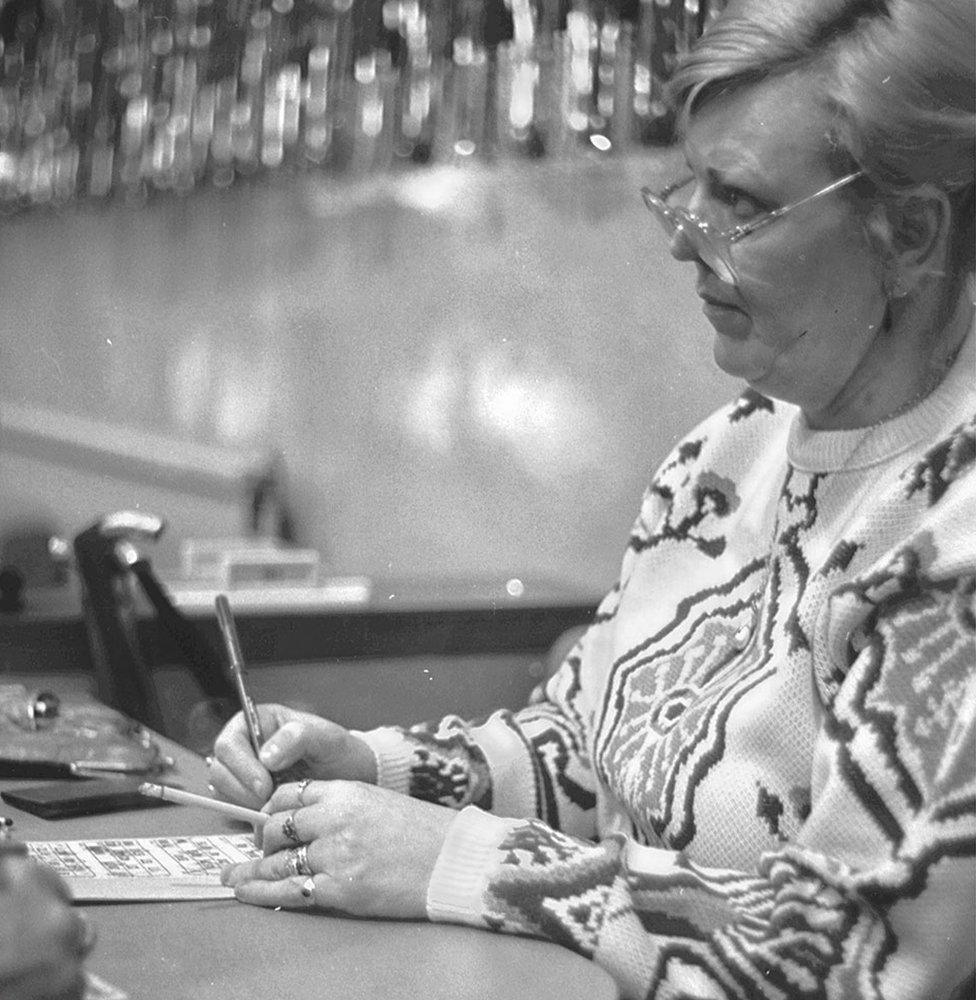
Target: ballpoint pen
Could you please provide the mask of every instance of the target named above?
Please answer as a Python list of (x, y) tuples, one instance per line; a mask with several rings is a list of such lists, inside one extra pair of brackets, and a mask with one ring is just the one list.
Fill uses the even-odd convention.
[(258, 756), (264, 740), (259, 717), (256, 707), (246, 688), (244, 676), (244, 664), (234, 620), (227, 597), (220, 593), (215, 599), (216, 614), (230, 669), (247, 728), (253, 751)]
[[(216, 615), (228, 661), (254, 754), (257, 758), (264, 743), (264, 736), (256, 706), (247, 689), (245, 681), (245, 667), (235, 624), (228, 599), (225, 594), (218, 594), (215, 599)], [(275, 785), (290, 781), (298, 781), (307, 776), (307, 770), (300, 761), (280, 772), (272, 772), (272, 779)]]

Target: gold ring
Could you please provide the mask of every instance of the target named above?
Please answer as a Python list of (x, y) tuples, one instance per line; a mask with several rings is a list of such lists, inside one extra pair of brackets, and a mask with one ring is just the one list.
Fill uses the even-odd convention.
[(314, 879), (311, 877), (307, 877), (301, 886), (301, 895), (307, 899), (312, 898), (315, 887)]
[(298, 810), (294, 810), (288, 815), (283, 823), (282, 832), (286, 838), (294, 843), (301, 843), (301, 838), (297, 831), (295, 820), (295, 814)]

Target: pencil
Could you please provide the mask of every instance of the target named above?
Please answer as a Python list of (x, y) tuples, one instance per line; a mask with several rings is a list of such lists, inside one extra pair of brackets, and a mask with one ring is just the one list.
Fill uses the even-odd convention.
[(257, 827), (262, 827), (269, 817), (265, 813), (228, 803), (205, 796), (188, 792), (165, 785), (146, 782), (139, 785), (139, 792), (144, 795), (182, 804), (204, 807), (219, 812), (229, 817), (247, 822)]

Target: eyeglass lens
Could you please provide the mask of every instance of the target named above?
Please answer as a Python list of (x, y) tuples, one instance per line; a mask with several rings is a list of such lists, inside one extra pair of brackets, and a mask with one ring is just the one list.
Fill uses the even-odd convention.
[(735, 284), (736, 278), (726, 248), (720, 245), (687, 208), (690, 185), (681, 185), (676, 188), (670, 189), (665, 200), (645, 189), (645, 203), (659, 221), (670, 240), (679, 231), (692, 247), (696, 255), (724, 282)]
[(673, 232), (680, 231), (683, 237), (692, 247), (697, 255), (723, 282), (735, 284), (736, 280), (726, 249), (718, 244), (701, 226), (698, 222), (679, 210), (674, 215), (673, 222), (667, 228)]

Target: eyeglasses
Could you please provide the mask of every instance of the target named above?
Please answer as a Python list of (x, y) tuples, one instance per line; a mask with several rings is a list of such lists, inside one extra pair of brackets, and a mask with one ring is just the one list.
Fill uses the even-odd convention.
[(863, 175), (863, 171), (859, 170), (844, 176), (812, 194), (763, 214), (745, 223), (722, 230), (682, 207), (668, 204), (671, 197), (694, 180), (693, 176), (681, 179), (657, 193), (648, 187), (641, 188), (641, 194), (646, 205), (659, 221), (670, 240), (678, 231), (687, 239), (700, 259), (724, 282), (734, 285), (738, 284), (738, 277), (732, 260), (731, 247), (745, 237), (779, 219), (791, 211), (814, 200), (836, 191)]

